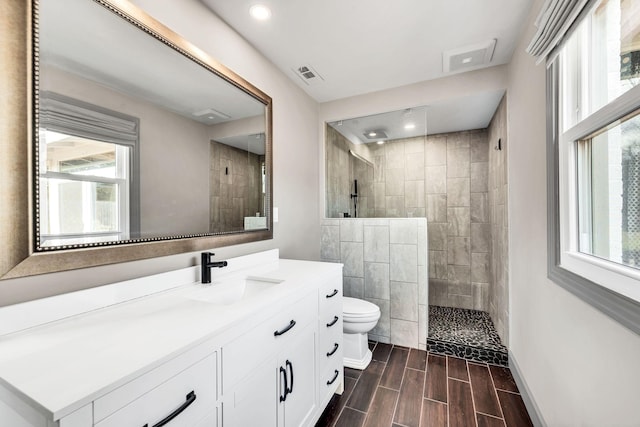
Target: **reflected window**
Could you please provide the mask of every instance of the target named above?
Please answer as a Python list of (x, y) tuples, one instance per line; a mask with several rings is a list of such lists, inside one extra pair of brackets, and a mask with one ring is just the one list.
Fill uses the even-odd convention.
[(51, 92), (43, 92), (41, 99), (40, 122), (38, 138), (38, 163), (37, 167), (39, 207), (37, 222), (40, 249), (126, 240), (139, 237), (139, 150), (138, 119)]
[(131, 173), (130, 166), (131, 148), (122, 145), (94, 140), (42, 129), (40, 133), (40, 232), (42, 246), (54, 246), (130, 239), (130, 205), (129, 200)]

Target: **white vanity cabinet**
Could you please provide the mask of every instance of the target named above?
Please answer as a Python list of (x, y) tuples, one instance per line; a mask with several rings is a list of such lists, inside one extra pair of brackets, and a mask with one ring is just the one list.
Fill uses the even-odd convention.
[(218, 351), (210, 352), (209, 345), (203, 345), (173, 359), (157, 368), (138, 377), (115, 390), (94, 400), (93, 405), (93, 426), (98, 427), (122, 427), (127, 425), (152, 427), (165, 421), (173, 427), (208, 426), (217, 426), (218, 412)]
[[(277, 250), (229, 260), (228, 276), (218, 275), (215, 280), (235, 286), (245, 285), (245, 299), (224, 304), (215, 298), (226, 287), (206, 286), (192, 282), (144, 295), (139, 294), (163, 281), (187, 280), (194, 275), (194, 270), (148, 277), (134, 282), (109, 285), (114, 288), (89, 290), (77, 295), (62, 295), (49, 301), (39, 300), (17, 307), (0, 308), (0, 427), (152, 427), (165, 424), (172, 427), (307, 427), (315, 424), (335, 391), (341, 392), (343, 379), (342, 350), (342, 265), (305, 261), (279, 260)], [(99, 302), (107, 295), (130, 293), (132, 298), (79, 312), (74, 306), (87, 307), (86, 300)]]
[(316, 394), (317, 377), (316, 372), (317, 309), (318, 301), (316, 292), (309, 292), (306, 296), (294, 302), (288, 307), (281, 307), (278, 314), (262, 322), (252, 330), (222, 348), (223, 366), (223, 424), (227, 427), (245, 427), (260, 419), (260, 426), (288, 427), (309, 425), (317, 407)]
[(343, 357), (342, 342), (343, 328), (342, 291), (342, 274), (333, 274), (318, 290), (319, 315), (318, 320), (318, 349), (317, 353), (318, 365), (318, 395), (320, 404), (323, 408), (336, 391), (336, 387), (343, 384)]

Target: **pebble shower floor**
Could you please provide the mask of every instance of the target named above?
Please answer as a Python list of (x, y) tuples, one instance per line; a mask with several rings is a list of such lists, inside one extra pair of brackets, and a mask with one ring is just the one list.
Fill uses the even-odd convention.
[(488, 314), (482, 311), (438, 306), (429, 306), (429, 324), (427, 342), (427, 350), (432, 353), (453, 356), (469, 360), (504, 366), (508, 366), (508, 353), (506, 348), (502, 343)]

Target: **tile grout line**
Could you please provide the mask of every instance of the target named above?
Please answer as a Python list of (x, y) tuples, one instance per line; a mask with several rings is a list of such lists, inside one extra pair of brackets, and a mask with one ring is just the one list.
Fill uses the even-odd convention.
[(445, 355), (445, 378), (446, 388), (447, 408), (447, 426), (450, 427), (451, 422), (450, 421), (451, 417), (450, 416), (450, 410), (451, 404), (450, 406), (449, 389), (449, 385), (448, 387), (449, 381), (448, 364)]
[(478, 411), (475, 413), (498, 420), (504, 421), (504, 418), (498, 417), (494, 415), (489, 414), (479, 411)]
[(426, 375), (428, 356), (428, 352), (427, 354), (427, 360), (425, 361), (424, 378), (422, 386), (422, 390), (420, 396), (421, 397), (420, 404), (420, 413), (418, 419), (418, 427), (422, 427), (422, 418), (424, 407), (424, 392), (426, 379)]
[[(402, 377), (400, 385), (398, 391), (397, 389), (398, 395), (394, 408), (392, 416), (392, 424), (394, 422), (398, 404), (399, 403), (400, 395), (402, 388), (403, 382), (404, 384), (406, 366), (408, 361), (408, 359), (410, 352), (410, 348), (407, 353), (407, 357), (404, 364), (402, 372)], [(392, 351), (393, 349), (396, 346), (392, 346)], [(385, 369), (386, 371), (386, 366)]]
[(467, 371), (469, 382), (468, 381), (470, 391), (473, 409), (474, 415), (473, 413), (474, 423), (476, 427), (477, 427), (478, 424), (477, 415), (478, 412), (476, 408), (475, 397), (473, 391), (473, 385), (472, 385), (470, 372), (467, 365), (467, 361), (465, 359), (465, 367)]
[(490, 376), (493, 387), (494, 394), (497, 401), (500, 412), (500, 413), (505, 424), (506, 426), (506, 421), (504, 421), (504, 413), (500, 399), (498, 395), (498, 390), (495, 384), (495, 379), (494, 381), (493, 375), (490, 369), (488, 367), (489, 372), (489, 376)]

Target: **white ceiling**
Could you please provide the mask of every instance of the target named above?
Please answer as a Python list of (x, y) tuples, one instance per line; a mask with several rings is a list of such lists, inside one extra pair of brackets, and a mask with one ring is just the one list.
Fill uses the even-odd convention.
[[(494, 54), (488, 63), (467, 68), (458, 72), (509, 63), (532, 0), (396, 0), (200, 0), (244, 37), (317, 101), (324, 102), (447, 76), (443, 71), (443, 54), (452, 51), (456, 55), (460, 49), (473, 49), (479, 44), (497, 40)], [(317, 83), (306, 85), (293, 70), (303, 65), (310, 66), (320, 74), (323, 80), (314, 79)], [(249, 8), (257, 3), (266, 4), (272, 11), (271, 20), (258, 22), (249, 16)]]
[[(265, 108), (263, 104), (167, 46), (117, 16), (95, 2), (82, 0), (65, 0), (64, 2), (48, 1), (41, 2), (39, 10), (40, 58), (41, 65), (52, 65), (93, 81), (130, 96), (139, 98), (199, 122), (211, 125), (265, 114)], [(43, 83), (47, 83), (46, 69), (39, 73)], [(205, 113), (211, 110), (222, 112), (224, 117)]]

